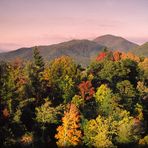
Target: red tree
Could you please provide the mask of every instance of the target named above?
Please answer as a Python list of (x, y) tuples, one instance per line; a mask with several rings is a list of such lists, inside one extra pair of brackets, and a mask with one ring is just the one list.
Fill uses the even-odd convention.
[(103, 52), (101, 52), (96, 59), (96, 61), (100, 61), (104, 59), (107, 55), (107, 53)]
[(94, 87), (92, 87), (91, 81), (85, 81), (87, 82), (83, 81), (82, 80), (82, 84), (81, 82), (78, 87), (79, 87), (80, 91), (80, 93), (83, 99), (88, 100), (92, 98), (95, 92), (94, 89)]

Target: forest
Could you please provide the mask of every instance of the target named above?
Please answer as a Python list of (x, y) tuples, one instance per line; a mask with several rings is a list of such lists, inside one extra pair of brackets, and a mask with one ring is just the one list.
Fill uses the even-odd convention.
[(68, 147), (92, 147), (96, 148), (131, 147), (148, 147), (148, 58), (140, 57), (133, 54), (116, 51), (105, 50), (99, 53), (92, 61), (89, 66), (85, 67), (75, 63), (72, 58), (65, 56), (58, 57), (50, 62), (44, 60), (37, 47), (34, 47), (32, 60), (28, 60), (16, 59), (12, 61), (1, 61), (0, 64), (0, 147), (23, 147), (28, 148), (33, 147), (37, 148), (46, 147), (54, 148), (59, 147), (67, 148)]

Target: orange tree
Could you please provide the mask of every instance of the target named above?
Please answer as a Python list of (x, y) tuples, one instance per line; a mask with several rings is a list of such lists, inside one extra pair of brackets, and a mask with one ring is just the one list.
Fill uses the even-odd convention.
[(66, 147), (79, 145), (80, 141), (80, 139), (82, 136), (80, 128), (80, 117), (79, 112), (77, 108), (74, 104), (69, 104), (68, 106), (68, 110), (64, 113), (64, 117), (62, 119), (62, 125), (57, 128), (57, 132), (58, 132), (55, 136), (56, 139), (58, 140), (57, 143), (59, 147)]

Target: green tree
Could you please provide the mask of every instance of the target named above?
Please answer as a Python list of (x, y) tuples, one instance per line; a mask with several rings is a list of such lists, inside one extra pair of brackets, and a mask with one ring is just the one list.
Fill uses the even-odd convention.
[(12, 66), (11, 64), (3, 62), (1, 62), (0, 67), (0, 101), (2, 109), (3, 107), (8, 109), (9, 113), (13, 112), (12, 111), (12, 101), (14, 97), (15, 88), (14, 77), (13, 79), (14, 74), (13, 76)]
[(121, 96), (121, 100), (120, 100), (122, 105), (126, 108), (124, 109), (128, 109), (126, 110), (132, 109), (137, 100), (136, 99), (136, 91), (133, 86), (130, 82), (131, 81), (125, 80), (123, 81), (122, 81), (118, 83), (117, 84), (116, 89), (117, 87), (118, 92), (120, 95)]
[(60, 114), (59, 109), (60, 108), (51, 107), (51, 102), (47, 99), (45, 99), (45, 103), (44, 104), (40, 106), (35, 108), (36, 117), (36, 121), (39, 123), (43, 124), (43, 128), (45, 124), (48, 123), (57, 123), (58, 121), (57, 115)]
[(127, 144), (135, 142), (140, 139), (141, 127), (139, 120), (138, 121), (134, 118), (131, 115), (130, 117), (130, 112), (129, 112), (125, 110), (121, 110), (121, 113), (120, 111), (119, 116), (120, 120), (118, 121), (117, 130), (117, 134), (116, 141), (121, 144)]
[(109, 81), (112, 86), (112, 87), (116, 85), (115, 84), (119, 81), (121, 81), (121, 80), (126, 78), (126, 76), (129, 72), (129, 70), (125, 68), (123, 64), (119, 61), (114, 61), (116, 62), (112, 61), (104, 61), (103, 65), (103, 69), (99, 72), (99, 75), (102, 80), (106, 80)]
[(63, 56), (54, 60), (49, 64), (50, 72), (51, 77), (53, 81), (52, 82), (51, 94), (51, 98), (57, 99), (53, 101), (57, 103), (57, 104), (60, 103), (65, 102), (69, 102), (72, 98), (73, 97), (76, 90), (76, 85), (79, 81), (80, 75), (76, 65), (70, 57), (66, 56)]
[(45, 64), (44, 63), (42, 56), (40, 54), (38, 47), (36, 47), (38, 46), (34, 47), (33, 52), (34, 64), (39, 72), (42, 72), (44, 69)]
[(44, 72), (44, 63), (43, 59), (40, 55), (40, 53), (37, 47), (35, 47), (33, 51), (34, 51), (33, 56), (33, 63), (30, 64), (28, 68), (30, 84), (27, 84), (32, 86), (30, 86), (31, 88), (32, 96), (30, 97), (35, 97), (37, 100), (38, 101), (44, 96), (42, 81), (41, 81), (43, 70)]
[(67, 75), (66, 74), (65, 78), (61, 83), (60, 87), (63, 91), (62, 99), (63, 98), (64, 99), (64, 103), (69, 103), (74, 95), (75, 93), (75, 88), (74, 83), (72, 79), (73, 78), (71, 78)]
[(143, 61), (138, 63), (138, 65), (141, 71), (142, 71), (141, 76), (142, 80), (146, 83), (147, 83), (148, 86), (148, 58), (144, 58), (144, 60)]
[(98, 102), (99, 108), (99, 113), (104, 114), (102, 115), (108, 116), (109, 114), (113, 114), (112, 113), (115, 108), (116, 106), (117, 108), (116, 99), (116, 98), (113, 94), (110, 88), (106, 87), (108, 86), (104, 84), (102, 84), (97, 90), (96, 94), (94, 95), (97, 102)]
[(45, 131), (47, 127), (47, 125), (50, 126), (48, 125), (53, 123), (56, 124), (60, 121), (58, 121), (58, 117), (61, 113), (60, 109), (61, 111), (63, 107), (61, 106), (55, 107), (57, 108), (50, 106), (52, 105), (50, 101), (47, 99), (45, 99), (45, 103), (44, 104), (40, 106), (35, 108), (35, 113), (36, 117), (35, 119), (40, 125), (42, 132), (42, 141), (44, 142)]
[(112, 138), (115, 134), (116, 136), (116, 122), (112, 121), (111, 117), (110, 117), (107, 119), (104, 118), (99, 115), (96, 119), (93, 119), (87, 122), (87, 123), (84, 127), (84, 135), (83, 140), (84, 138), (84, 143), (89, 146), (92, 147), (92, 146), (100, 148), (103, 147), (103, 148), (114, 147), (114, 144), (112, 142)]
[(125, 79), (123, 80), (129, 80), (131, 83), (132, 84), (135, 86), (136, 86), (138, 81), (139, 81), (140, 77), (140, 70), (138, 66), (138, 63), (130, 59), (124, 59), (126, 60), (122, 60), (121, 63), (123, 66), (125, 70), (126, 68), (128, 72)]

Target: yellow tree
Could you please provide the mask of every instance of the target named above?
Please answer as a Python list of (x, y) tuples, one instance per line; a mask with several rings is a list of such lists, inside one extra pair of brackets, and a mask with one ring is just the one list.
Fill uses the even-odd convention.
[(68, 106), (68, 110), (64, 113), (64, 117), (62, 119), (62, 125), (57, 128), (57, 132), (58, 132), (55, 136), (56, 139), (58, 140), (57, 143), (59, 147), (66, 147), (79, 145), (81, 136), (80, 123), (79, 124), (80, 120), (80, 117), (79, 112), (77, 108), (74, 104), (69, 104)]
[(143, 61), (138, 64), (139, 68), (145, 73), (141, 76), (143, 77), (141, 78), (148, 79), (148, 58), (145, 58)]
[(99, 115), (96, 119), (92, 119), (88, 121), (84, 127), (84, 143), (89, 147), (103, 148), (107, 148), (110, 147), (110, 148), (114, 147), (113, 143), (112, 142), (112, 137), (116, 135), (116, 126), (117, 124), (115, 120), (114, 122), (111, 116), (107, 118), (103, 118), (105, 117)]
[(132, 53), (129, 52), (127, 53), (122, 52), (121, 57), (121, 59), (130, 59), (137, 62), (140, 62), (140, 58)]

